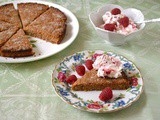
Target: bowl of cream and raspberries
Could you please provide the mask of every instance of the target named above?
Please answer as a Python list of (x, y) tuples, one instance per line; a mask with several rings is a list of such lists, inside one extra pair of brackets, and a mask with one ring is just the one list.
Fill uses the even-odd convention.
[(115, 8), (110, 11), (107, 11), (102, 17), (104, 22), (105, 23), (100, 26), (103, 29), (114, 32), (122, 34), (127, 35), (138, 30), (138, 25), (135, 24), (134, 21), (125, 15), (120, 12), (122, 11), (118, 8)]
[(99, 9), (98, 11), (92, 12), (89, 16), (91, 22), (97, 32), (99, 36), (106, 40), (108, 42), (114, 45), (121, 45), (125, 43), (125, 42), (129, 40), (128, 38), (133, 35), (138, 34), (139, 34), (141, 30), (145, 27), (145, 23), (138, 25), (137, 26), (136, 22), (145, 20), (144, 19), (144, 16), (141, 11), (134, 8), (129, 8), (124, 10), (121, 6), (116, 5), (112, 4), (107, 4)]

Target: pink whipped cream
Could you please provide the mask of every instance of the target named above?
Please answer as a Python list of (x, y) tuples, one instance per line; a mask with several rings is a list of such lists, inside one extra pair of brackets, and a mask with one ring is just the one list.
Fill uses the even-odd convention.
[(122, 64), (120, 60), (114, 57), (106, 55), (107, 54), (102, 54), (101, 56), (97, 56), (97, 57), (95, 61), (92, 66), (93, 66), (93, 68), (97, 70), (97, 76), (100, 77), (104, 77), (117, 78), (123, 75), (121, 74), (122, 70)]
[(125, 15), (124, 14), (120, 14), (114, 15), (109, 11), (105, 13), (102, 17), (103, 21), (104, 21), (104, 25), (103, 25), (101, 26), (104, 30), (104, 26), (106, 24), (116, 24), (116, 28), (113, 32), (119, 33), (122, 34), (127, 35), (131, 33), (136, 31), (137, 29), (138, 31), (137, 25), (133, 22), (134, 21), (129, 18), (129, 25), (127, 27), (123, 27), (119, 22), (120, 19), (125, 17)]

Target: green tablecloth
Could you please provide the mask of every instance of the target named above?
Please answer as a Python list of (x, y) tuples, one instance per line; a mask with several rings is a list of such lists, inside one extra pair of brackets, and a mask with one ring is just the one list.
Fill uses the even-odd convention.
[[(106, 44), (104, 40), (98, 37), (90, 22), (89, 23), (88, 15), (92, 10), (96, 10), (103, 5), (108, 3), (112, 3), (120, 5), (125, 8), (133, 7), (141, 10), (144, 14), (146, 19), (156, 18), (160, 17), (160, 0), (127, 0), (129, 1), (121, 0), (55, 0), (57, 1), (51, 0), (50, 1), (61, 5), (72, 11), (77, 17), (79, 21), (80, 25), (80, 29), (79, 34), (75, 41), (67, 48), (61, 52), (53, 56), (43, 60), (28, 63), (20, 64), (0, 64), (0, 120), (18, 120), (22, 119), (31, 120), (46, 120), (50, 119), (57, 120), (104, 120), (111, 119), (118, 120), (122, 119), (124, 120), (128, 119), (137, 120), (156, 120), (160, 119), (160, 78), (159, 80), (160, 68), (160, 23), (153, 23), (147, 24), (142, 34), (132, 37), (130, 43), (129, 41), (126, 45), (117, 47)], [(102, 114), (90, 113), (78, 110), (67, 104), (62, 101), (54, 92), (54, 90), (51, 84), (51, 75), (55, 65), (66, 56), (70, 55), (76, 52), (84, 50), (95, 50), (99, 49), (107, 51), (112, 51), (123, 55), (134, 62), (140, 69), (144, 79), (145, 88), (143, 93), (138, 101), (131, 106), (123, 110), (113, 113), (106, 114)], [(2, 3), (7, 0), (1, 0)]]

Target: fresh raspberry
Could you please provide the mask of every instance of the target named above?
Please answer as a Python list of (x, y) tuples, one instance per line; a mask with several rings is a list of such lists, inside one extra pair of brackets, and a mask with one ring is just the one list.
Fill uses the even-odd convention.
[(106, 71), (106, 74), (110, 75), (108, 74), (112, 74), (110, 73), (115, 71), (112, 69), (104, 69), (105, 73)]
[(132, 86), (137, 86), (138, 84), (138, 79), (136, 78), (132, 78)]
[(66, 80), (67, 83), (72, 84), (77, 80), (77, 77), (74, 75), (70, 75)]
[(110, 100), (113, 96), (112, 89), (109, 87), (107, 87), (100, 93), (99, 98), (101, 101), (106, 101)]
[(65, 82), (66, 78), (65, 74), (63, 72), (59, 72), (58, 75), (58, 77), (57, 77), (60, 81), (61, 82)]
[(106, 73), (107, 74), (109, 75), (111, 72), (111, 70), (107, 70)]
[(112, 31), (116, 30), (116, 28), (115, 24), (105, 24), (104, 27), (105, 30)]
[(129, 18), (128, 17), (124, 17), (122, 18), (118, 21), (120, 24), (121, 25), (124, 27), (127, 27), (129, 24)]
[(121, 14), (121, 10), (118, 8), (114, 8), (114, 10), (113, 8), (111, 12), (112, 14), (113, 15)]
[(93, 61), (91, 60), (86, 60), (85, 65), (89, 71), (90, 70), (93, 69), (93, 65), (92, 67)]
[(101, 56), (102, 54), (95, 53), (92, 57), (92, 58), (96, 59), (98, 57), (96, 56)]
[(77, 75), (83, 76), (85, 73), (85, 67), (82, 65), (78, 65), (80, 66), (76, 66), (76, 72), (79, 74)]

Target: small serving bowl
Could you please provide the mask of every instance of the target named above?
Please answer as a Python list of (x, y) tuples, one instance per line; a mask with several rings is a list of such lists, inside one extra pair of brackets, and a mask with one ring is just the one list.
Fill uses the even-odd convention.
[(89, 16), (90, 21), (95, 29), (98, 35), (104, 39), (108, 42), (113, 45), (122, 45), (129, 40), (127, 38), (133, 35), (138, 35), (143, 28), (145, 27), (145, 23), (143, 23), (139, 25), (139, 29), (138, 30), (127, 35), (120, 34), (115, 32), (108, 31), (101, 28), (99, 27), (104, 24), (104, 22), (102, 18), (103, 15), (108, 11), (110, 11), (115, 8), (119, 8), (122, 12), (122, 14), (124, 14), (134, 21), (135, 23), (139, 21), (144, 21), (144, 16), (141, 11), (134, 8), (129, 8), (124, 10), (121, 6), (116, 5), (112, 4), (108, 4), (100, 8), (96, 11), (90, 13)]

